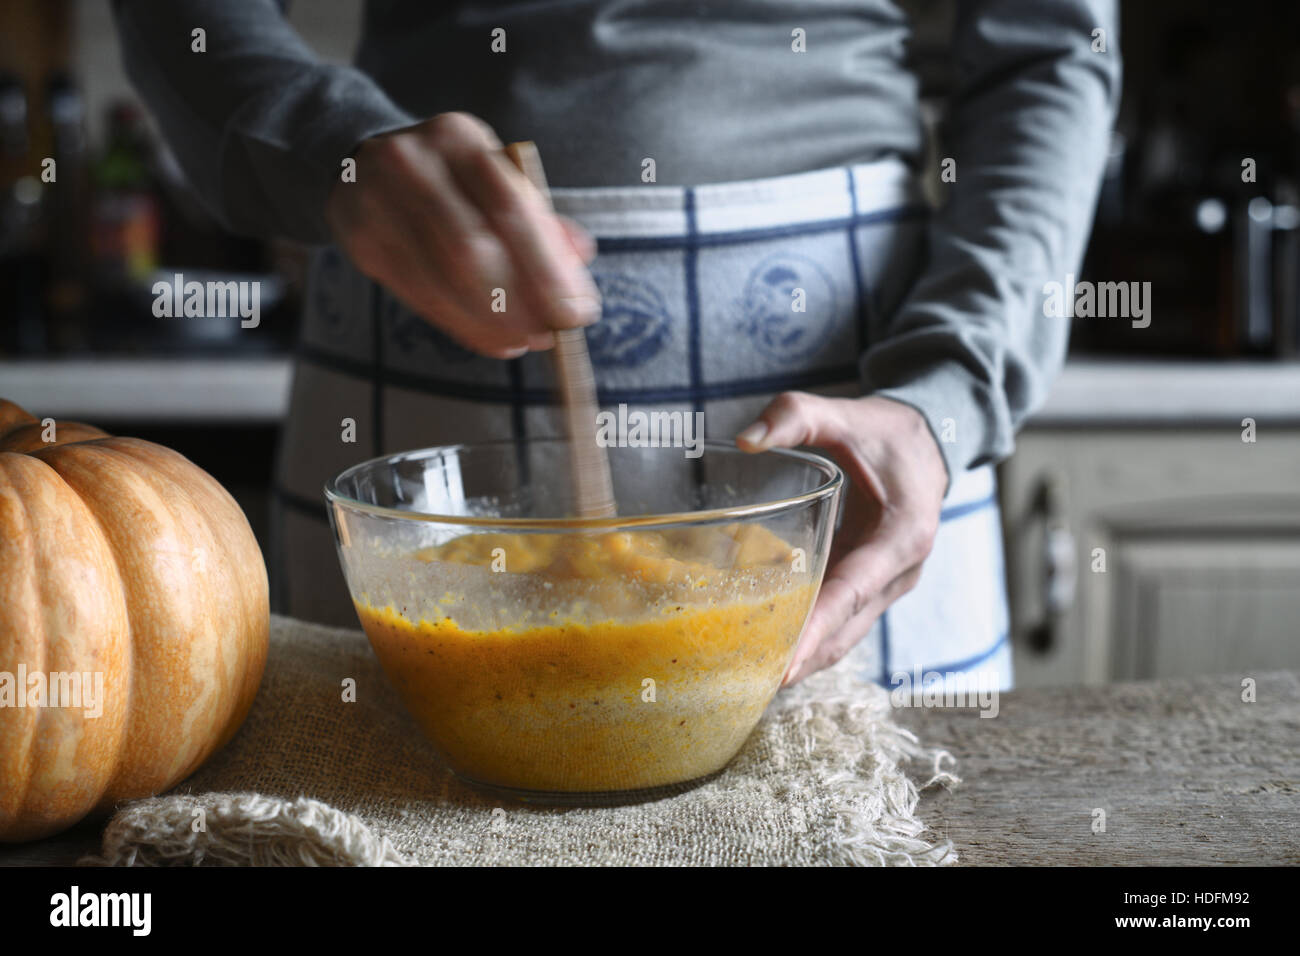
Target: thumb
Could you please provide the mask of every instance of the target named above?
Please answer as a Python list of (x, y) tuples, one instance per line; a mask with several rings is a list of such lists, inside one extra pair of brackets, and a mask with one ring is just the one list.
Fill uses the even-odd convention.
[(835, 411), (835, 403), (830, 399), (804, 392), (790, 391), (778, 395), (763, 410), (756, 421), (736, 435), (736, 441), (743, 451), (755, 452), (777, 447), (832, 444), (838, 429), (838, 417)]

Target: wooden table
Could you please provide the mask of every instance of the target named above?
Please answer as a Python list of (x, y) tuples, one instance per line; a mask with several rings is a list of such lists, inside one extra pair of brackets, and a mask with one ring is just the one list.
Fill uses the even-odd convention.
[[(933, 708), (902, 711), (902, 720), (927, 744), (953, 752), (963, 784), (955, 790), (927, 793), (919, 811), (922, 818), (954, 841), (963, 865), (1059, 865), (1298, 864), (1300, 852), (1300, 673), (1283, 672), (1120, 684), (1103, 687), (1017, 691), (1001, 695), (996, 718), (981, 718), (977, 710)], [(98, 826), (90, 824), (40, 843), (0, 848), (0, 865), (67, 865), (98, 848)], [(1243, 702), (1243, 678), (1254, 678), (1256, 702)]]
[[(1017, 691), (1002, 696), (997, 718), (982, 718), (973, 710), (922, 709), (910, 712), (902, 720), (927, 744), (947, 747), (956, 757), (961, 787), (924, 798), (918, 815), (954, 841), (962, 863), (973, 865), (1083, 865), (1298, 864), (1300, 853), (1300, 673), (1282, 672), (1117, 684), (1100, 687)], [(1242, 679), (1254, 678), (1256, 703), (1242, 702)], [(1095, 811), (1104, 810), (1104, 832), (1093, 832)]]

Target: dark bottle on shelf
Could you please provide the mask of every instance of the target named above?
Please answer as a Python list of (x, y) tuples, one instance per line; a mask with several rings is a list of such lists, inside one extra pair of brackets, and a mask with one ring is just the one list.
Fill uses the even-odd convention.
[(95, 271), (105, 284), (144, 282), (157, 270), (161, 231), (159, 205), (149, 169), (149, 146), (140, 111), (133, 104), (121, 103), (110, 109), (105, 149), (93, 166), (94, 198), (91, 231)]
[(43, 234), (46, 190), (31, 168), (28, 105), (28, 96), (21, 77), (4, 72), (0, 77), (0, 298), (4, 303), (5, 320), (0, 322), (0, 354), (20, 354), (43, 351), (45, 346), (45, 329), (42, 305), (44, 278)]
[(46, 295), (51, 345), (59, 351), (75, 351), (88, 347), (89, 339), (86, 317), (89, 297), (89, 223), (90, 191), (88, 153), (86, 144), (84, 99), (69, 75), (60, 72), (50, 79), (46, 96), (52, 134), (55, 181), (48, 185), (48, 276)]

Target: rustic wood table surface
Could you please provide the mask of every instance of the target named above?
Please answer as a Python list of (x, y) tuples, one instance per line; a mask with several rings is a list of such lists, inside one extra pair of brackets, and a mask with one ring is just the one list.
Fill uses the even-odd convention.
[[(956, 757), (960, 787), (926, 793), (920, 808), (921, 818), (953, 841), (964, 865), (1087, 865), (1300, 864), (1300, 673), (1279, 672), (1252, 675), (1254, 702), (1243, 701), (1245, 675), (1139, 682), (1100, 687), (1014, 691), (1000, 696), (997, 717), (983, 718), (974, 709), (920, 708), (901, 711), (901, 720), (928, 745), (946, 748)], [(0, 847), (0, 865), (67, 865), (98, 849), (99, 825), (84, 824), (60, 836), (32, 844)]]

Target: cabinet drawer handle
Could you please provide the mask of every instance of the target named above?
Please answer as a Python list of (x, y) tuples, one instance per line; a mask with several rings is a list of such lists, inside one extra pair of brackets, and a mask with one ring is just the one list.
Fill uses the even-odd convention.
[(1058, 642), (1060, 622), (1074, 604), (1077, 585), (1077, 551), (1075, 539), (1066, 521), (1060, 480), (1052, 475), (1044, 475), (1040, 481), (1032, 499), (1031, 514), (1042, 526), (1041, 581), (1043, 618), (1026, 632), (1029, 649), (1042, 654), (1051, 652)]

